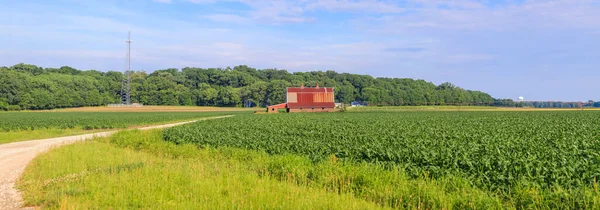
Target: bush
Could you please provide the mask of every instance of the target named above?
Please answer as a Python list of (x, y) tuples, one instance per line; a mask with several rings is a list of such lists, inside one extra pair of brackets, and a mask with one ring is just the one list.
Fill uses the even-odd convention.
[(342, 112), (347, 112), (347, 108), (345, 104), (342, 104), (339, 111)]
[(21, 107), (17, 105), (9, 105), (8, 107), (7, 105), (7, 110), (10, 111), (20, 111), (21, 109)]
[(8, 110), (8, 106), (9, 106), (6, 102), (0, 101), (0, 111), (6, 111)]

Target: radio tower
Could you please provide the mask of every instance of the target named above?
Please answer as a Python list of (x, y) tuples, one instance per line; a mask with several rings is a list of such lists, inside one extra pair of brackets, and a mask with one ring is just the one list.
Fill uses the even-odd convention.
[(131, 76), (130, 78), (131, 70), (131, 34), (129, 31), (128, 35), (128, 39), (126, 40), (127, 46), (127, 51), (126, 55), (127, 61), (125, 73), (126, 78), (124, 79), (122, 87), (121, 100), (122, 104), (129, 105), (131, 105), (130, 94), (130, 88)]

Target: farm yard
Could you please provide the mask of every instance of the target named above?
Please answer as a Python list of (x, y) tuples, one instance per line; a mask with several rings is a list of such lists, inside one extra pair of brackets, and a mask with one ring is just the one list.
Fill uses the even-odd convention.
[[(231, 118), (208, 120), (161, 130), (143, 131), (122, 131), (113, 136), (62, 147), (40, 156), (29, 166), (18, 184), (23, 193), (26, 205), (53, 208), (84, 208), (89, 207), (114, 208), (126, 206), (133, 208), (275, 208), (376, 209), (381, 208), (404, 209), (513, 209), (597, 209), (600, 205), (600, 192), (596, 186), (600, 173), (600, 112), (592, 111), (505, 112), (465, 111), (425, 111), (389, 112), (381, 111), (334, 113), (300, 113), (257, 115), (240, 112)], [(338, 206), (335, 202), (343, 202), (348, 205)]]

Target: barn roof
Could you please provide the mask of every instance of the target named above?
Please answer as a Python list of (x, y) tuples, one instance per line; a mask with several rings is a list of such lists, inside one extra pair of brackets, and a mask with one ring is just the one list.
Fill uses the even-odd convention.
[(287, 90), (289, 92), (333, 92), (334, 90), (334, 88), (330, 87), (321, 87), (317, 88), (313, 87), (303, 87), (305, 88), (299, 87), (288, 87)]

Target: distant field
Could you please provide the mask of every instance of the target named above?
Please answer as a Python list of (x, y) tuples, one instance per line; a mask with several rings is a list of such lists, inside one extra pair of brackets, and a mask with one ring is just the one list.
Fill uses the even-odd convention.
[[(356, 112), (362, 112), (395, 111), (581, 111), (581, 109), (575, 108), (532, 108), (502, 107), (480, 106), (384, 106), (380, 107), (376, 106), (367, 106), (365, 107), (349, 107), (347, 111)], [(600, 110), (600, 108), (584, 108), (583, 110), (587, 111)]]
[(457, 110), (495, 110), (499, 109), (498, 107), (480, 106), (467, 106), (463, 107), (457, 106), (366, 106), (362, 107), (349, 107), (348, 110), (353, 112), (376, 111), (408, 111), (431, 110), (450, 111)]
[(141, 113), (131, 112), (122, 113), (104, 112), (88, 112), (84, 113), (78, 112), (66, 113), (60, 112), (56, 113), (50, 112), (13, 112), (0, 115), (0, 131), (34, 130), (52, 128), (66, 129), (79, 128), (86, 130), (99, 129), (122, 128), (126, 128), (133, 125), (147, 125), (162, 122), (167, 122), (222, 115), (227, 115), (229, 112), (145, 112)]
[(33, 112), (221, 112), (246, 111), (261, 110), (264, 108), (249, 108), (227, 107), (215, 107), (193, 106), (154, 106), (132, 107), (113, 107), (99, 106), (97, 107), (91, 107), (71, 108), (48, 110), (30, 111)]
[(27, 130), (18, 131), (4, 132), (0, 131), (0, 144), (7, 143), (22, 141), (31, 140), (43, 139), (56, 137), (78, 135), (92, 133), (97, 132), (114, 130), (116, 129), (97, 129), (93, 130), (75, 129), (62, 129), (55, 128), (51, 129)]
[[(0, 143), (37, 139), (74, 135), (121, 128), (130, 128), (138, 126), (151, 125), (166, 123), (186, 121), (206, 117), (227, 115), (233, 112), (203, 111), (205, 112), (11, 112), (0, 114)], [(236, 114), (244, 114), (237, 110)]]

